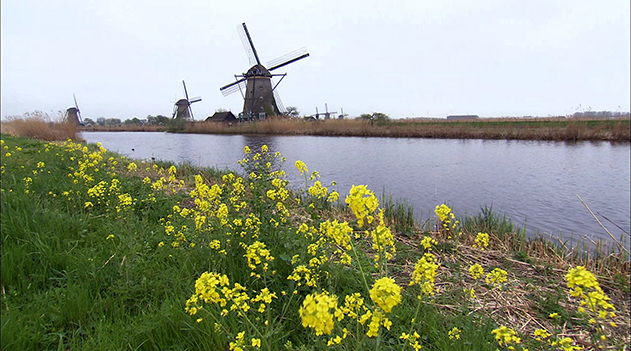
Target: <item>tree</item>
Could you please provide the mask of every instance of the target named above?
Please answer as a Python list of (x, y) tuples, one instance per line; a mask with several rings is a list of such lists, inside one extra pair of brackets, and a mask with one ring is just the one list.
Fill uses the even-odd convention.
[(89, 126), (93, 126), (97, 124), (95, 121), (90, 118), (85, 118), (83, 119), (84, 125)]
[(125, 125), (141, 125), (141, 121), (136, 117), (131, 118), (133, 119), (127, 119), (122, 123)]
[(286, 114), (291, 117), (297, 117), (301, 114), (300, 113), (297, 107), (293, 106), (287, 106), (286, 109)]
[(121, 120), (118, 118), (109, 118), (105, 120), (105, 125), (110, 126), (116, 126), (121, 125)]
[(100, 126), (105, 126), (106, 124), (106, 119), (104, 117), (101, 117), (97, 118), (97, 124)]

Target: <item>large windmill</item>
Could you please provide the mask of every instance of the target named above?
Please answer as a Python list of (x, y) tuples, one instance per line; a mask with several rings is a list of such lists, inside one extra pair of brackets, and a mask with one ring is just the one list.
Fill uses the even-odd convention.
[(172, 118), (177, 119), (186, 119), (184, 120), (194, 119), (191, 107), (191, 104), (202, 100), (201, 97), (196, 97), (190, 100), (189, 98), (186, 86), (184, 80), (182, 81), (185, 95), (186, 99), (180, 99), (175, 103)]
[(65, 120), (70, 123), (72, 123), (78, 125), (83, 125), (83, 123), (80, 112), (75, 94), (73, 94), (73, 97), (75, 105), (67, 109), (66, 112)]
[[(247, 72), (240, 75), (235, 75), (235, 81), (220, 88), (220, 90), (225, 97), (239, 90), (244, 98), (243, 113), (243, 118), (248, 119), (266, 118), (264, 116), (279, 115), (284, 108), (275, 90), (286, 74), (272, 74), (271, 72), (294, 62), (309, 56), (306, 48), (302, 48), (278, 58), (268, 63), (268, 69), (262, 65), (245, 23), (243, 23), (238, 29), (251, 65), (253, 65)], [(280, 77), (280, 79), (274, 86), (272, 82), (272, 77)]]

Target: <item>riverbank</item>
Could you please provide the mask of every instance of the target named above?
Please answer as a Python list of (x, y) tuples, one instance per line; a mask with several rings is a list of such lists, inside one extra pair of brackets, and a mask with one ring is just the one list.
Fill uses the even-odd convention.
[[(406, 345), (443, 350), (460, 349), (495, 350), (498, 346), (494, 336), (513, 330), (521, 339), (520, 344), (531, 349), (554, 348), (564, 342), (590, 349), (600, 346), (619, 348), (629, 343), (629, 261), (624, 251), (585, 257), (578, 251), (562, 250), (541, 239), (529, 240), (506, 219), (491, 212), (469, 217), (457, 216), (441, 205), (431, 221), (415, 223), (410, 207), (381, 200), (384, 216), (379, 216), (377, 199), (364, 190), (347, 195), (352, 209), (345, 207), (345, 194), (336, 194), (308, 178), (314, 175), (301, 166), (307, 185), (301, 193), (291, 193), (274, 166), (282, 157), (264, 149), (244, 154), (245, 180), (232, 173), (165, 163), (139, 163), (95, 147), (72, 143), (54, 144), (2, 135), (2, 346), (10, 349), (226, 349), (232, 344), (253, 349), (320, 349), (337, 347), (400, 349)], [(575, 267), (584, 265), (595, 277), (617, 311), (602, 306), (581, 311), (581, 294), (571, 297), (566, 275), (589, 275)], [(328, 301), (315, 320), (310, 318), (311, 305)], [(543, 328), (551, 334), (542, 339)], [(595, 289), (594, 281), (584, 289)]]
[(429, 138), (543, 140), (575, 141), (580, 140), (631, 141), (631, 125), (628, 117), (620, 119), (579, 119), (560, 117), (558, 118), (494, 118), (458, 121), (431, 119), (426, 120), (420, 119), (393, 120), (389, 122), (380, 123), (363, 120), (331, 120), (309, 121), (298, 119), (271, 119), (255, 122), (231, 124), (212, 122), (196, 122), (183, 124), (177, 127), (149, 126), (87, 127), (81, 129), (91, 131), (177, 131), (189, 133), (216, 134), (300, 135), (364, 137)]

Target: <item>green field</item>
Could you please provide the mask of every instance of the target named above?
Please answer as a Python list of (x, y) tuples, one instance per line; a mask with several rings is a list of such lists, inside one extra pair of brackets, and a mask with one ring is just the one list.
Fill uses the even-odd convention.
[(601, 253), (586, 257), (554, 246), (542, 239), (526, 240), (523, 231), (502, 216), (487, 209), (475, 216), (461, 217), (439, 203), (435, 215), (417, 224), (409, 206), (376, 197), (368, 188), (354, 187), (350, 194), (337, 194), (334, 185), (320, 184), (317, 174), (297, 164), (305, 179), (303, 190), (291, 192), (279, 167), (284, 159), (272, 150), (245, 150), (240, 172), (222, 172), (182, 165), (133, 161), (99, 147), (71, 142), (53, 143), (2, 135), (1, 190), (2, 271), (1, 344), (4, 350), (310, 350), (332, 349), (437, 350), (559, 349), (620, 349), (629, 344), (629, 261), (624, 252)]

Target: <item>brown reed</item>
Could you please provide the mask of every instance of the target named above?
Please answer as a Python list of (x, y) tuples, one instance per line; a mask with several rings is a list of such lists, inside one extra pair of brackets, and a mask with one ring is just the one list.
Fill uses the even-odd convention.
[(52, 121), (49, 115), (40, 111), (36, 111), (20, 116), (9, 117), (7, 121), (3, 121), (1, 125), (2, 132), (10, 135), (27, 137), (50, 141), (66, 140), (70, 139), (74, 140), (78, 140), (77, 131), (77, 125), (63, 121)]

